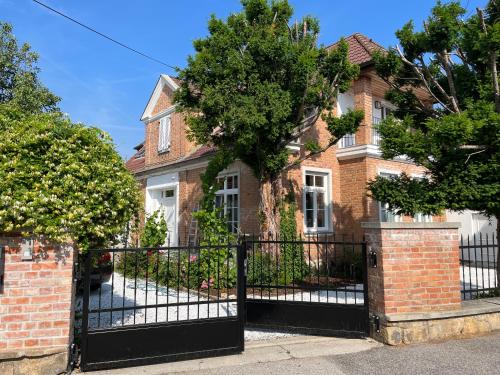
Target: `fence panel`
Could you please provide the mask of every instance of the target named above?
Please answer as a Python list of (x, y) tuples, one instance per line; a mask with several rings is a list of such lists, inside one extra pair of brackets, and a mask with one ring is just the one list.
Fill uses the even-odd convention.
[(497, 274), (498, 250), (498, 240), (493, 236), (484, 235), (480, 234), (479, 236), (467, 237), (462, 237), (460, 244), (460, 253), (461, 267), (460, 274), (462, 299), (467, 300), (481, 298), (500, 296)]

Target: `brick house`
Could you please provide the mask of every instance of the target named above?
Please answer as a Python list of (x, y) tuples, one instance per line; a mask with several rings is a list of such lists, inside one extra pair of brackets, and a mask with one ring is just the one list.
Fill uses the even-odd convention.
[[(319, 155), (305, 161), (299, 166), (287, 171), (284, 177), (293, 184), (298, 207), (296, 217), (298, 230), (305, 234), (328, 233), (345, 233), (362, 235), (361, 222), (398, 221), (441, 221), (442, 217), (428, 217), (422, 214), (411, 217), (400, 217), (388, 211), (383, 203), (376, 201), (367, 196), (366, 183), (378, 175), (389, 176), (405, 172), (418, 178), (425, 171), (405, 159), (383, 160), (379, 149), (380, 137), (372, 126), (389, 114), (395, 107), (383, 98), (388, 86), (375, 74), (372, 53), (382, 47), (364, 35), (357, 33), (345, 38), (349, 45), (349, 57), (352, 62), (359, 64), (361, 71), (359, 78), (353, 82), (350, 90), (339, 96), (336, 110), (339, 115), (352, 107), (364, 110), (365, 117), (356, 134), (347, 135), (334, 147)], [(188, 239), (192, 211), (196, 208), (202, 194), (200, 177), (215, 149), (207, 145), (197, 146), (186, 138), (186, 127), (182, 113), (177, 113), (171, 97), (180, 84), (176, 78), (161, 74), (141, 117), (145, 125), (145, 141), (136, 148), (136, 153), (126, 164), (142, 184), (144, 190), (146, 214), (151, 213), (162, 206), (172, 235), (171, 244), (185, 243)], [(217, 203), (224, 207), (231, 230), (247, 233), (258, 233), (258, 182), (248, 167), (238, 160), (220, 175), (220, 189), (217, 193)], [(297, 142), (289, 145), (293, 158), (306, 151), (300, 141), (313, 138), (325, 145), (330, 135), (321, 119), (303, 132)]]

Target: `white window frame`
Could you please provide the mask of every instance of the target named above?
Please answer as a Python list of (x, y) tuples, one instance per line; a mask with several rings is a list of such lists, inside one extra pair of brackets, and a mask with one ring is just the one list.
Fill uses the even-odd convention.
[(170, 114), (160, 118), (159, 120), (158, 143), (158, 152), (161, 153), (169, 151), (171, 142), (171, 118)]
[[(304, 233), (312, 233), (331, 232), (332, 230), (332, 186), (332, 173), (330, 169), (310, 167), (302, 167), (302, 182), (303, 186), (302, 197), (302, 203), (303, 223)], [(325, 214), (325, 226), (321, 227), (317, 227), (317, 201), (315, 197), (313, 200), (313, 212), (314, 227), (307, 227), (306, 206), (306, 192), (316, 192), (321, 190), (324, 194)], [(310, 175), (322, 175), (324, 178), (324, 188), (307, 186), (306, 183), (306, 175)]]
[[(379, 210), (379, 221), (382, 222), (400, 222), (404, 221), (401, 219), (403, 219), (401, 215), (393, 214), (394, 220), (395, 221), (389, 221), (384, 219), (384, 212), (389, 211), (388, 207), (388, 203), (378, 202)], [(389, 177), (394, 176), (396, 177), (401, 175), (401, 171), (389, 170), (383, 169), (379, 169), (378, 171), (378, 175), (383, 177), (385, 175), (390, 175), (385, 177), (391, 178)]]
[[(231, 223), (235, 223), (236, 230), (232, 233), (237, 233), (240, 229), (240, 218), (241, 214), (240, 199), (240, 189), (241, 183), (240, 174), (237, 172), (227, 172), (229, 173), (219, 174), (217, 179), (224, 179), (224, 184), (223, 188), (216, 191), (214, 196), (223, 196), (223, 203), (222, 207), (223, 211), (223, 215), (227, 218), (228, 210), (227, 206), (228, 196), (231, 195), (237, 195), (237, 204), (236, 208), (238, 213), (235, 221), (233, 216)], [(237, 188), (227, 188), (227, 177), (236, 177), (238, 181)]]

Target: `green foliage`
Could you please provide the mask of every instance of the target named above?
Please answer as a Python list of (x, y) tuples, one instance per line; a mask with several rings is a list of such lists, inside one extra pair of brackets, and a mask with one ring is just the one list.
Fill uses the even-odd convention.
[(375, 57), (377, 73), (392, 86), (386, 97), (398, 107), (393, 116), (380, 124), (383, 157), (390, 158), (404, 155), (428, 170), (424, 180), (414, 180), (405, 175), (392, 179), (377, 178), (369, 184), (370, 191), (377, 200), (386, 202), (397, 212), (410, 215), (415, 213), (438, 214), (445, 209), (462, 210), (468, 209), (477, 210), (489, 215), (500, 217), (500, 101), (495, 102), (495, 92), (493, 82), (493, 61), (498, 65), (500, 44), (500, 10), (498, 2), (489, 1), (486, 11), (484, 31), (479, 14), (463, 20), (465, 12), (458, 2), (437, 3), (426, 22), (422, 31), (416, 31), (411, 21), (396, 33), (402, 48), (401, 55), (394, 49), (385, 54), (379, 54)]
[(116, 264), (116, 270), (127, 277), (142, 280), (148, 279), (148, 281), (171, 287), (181, 287), (191, 289), (209, 289), (230, 289), (235, 287), (237, 279), (237, 270), (236, 259), (232, 252), (226, 248), (205, 248), (190, 249), (190, 251), (168, 250), (164, 252), (140, 250), (122, 253)]
[(72, 123), (60, 113), (49, 113), (27, 114), (10, 105), (0, 104), (0, 231), (30, 230), (36, 235), (41, 235), (58, 242), (62, 242), (71, 239), (82, 249), (107, 245), (125, 226), (138, 210), (140, 199), (137, 184), (133, 176), (126, 169), (109, 136), (99, 129)]
[(289, 152), (286, 145), (296, 137), (297, 130), (308, 124), (306, 118), (315, 118), (326, 112), (325, 120), (332, 135), (329, 145), (333, 144), (346, 133), (355, 131), (361, 120), (350, 116), (347, 121), (335, 119), (331, 114), (338, 92), (346, 91), (359, 72), (359, 66), (349, 63), (347, 42), (342, 41), (331, 52), (316, 45), (320, 26), (315, 18), (305, 17), (299, 24), (289, 25), (293, 11), (286, 0), (271, 1), (261, 0), (242, 0), (243, 12), (231, 14), (225, 21), (212, 16), (208, 24), (208, 37), (194, 41), (195, 54), (189, 57), (187, 67), (178, 73), (183, 83), (174, 95), (179, 111), (185, 113), (191, 139), (200, 144), (210, 144), (217, 147), (218, 155), (211, 160), (204, 181), (204, 190), (206, 195), (218, 173), (231, 162), (238, 159), (250, 166), (259, 181), (273, 180), (286, 167), (289, 160)]
[[(300, 282), (306, 274), (306, 268), (304, 257), (304, 246), (300, 243), (294, 243), (281, 243), (279, 249), (280, 253), (279, 272), (279, 282), (283, 285), (287, 285)], [(297, 210), (297, 206), (292, 189), (281, 206), (280, 221), (280, 231), (281, 239), (285, 241), (293, 241), (297, 240), (297, 222), (295, 216)]]
[(247, 258), (247, 285), (253, 285), (264, 286), (276, 285), (278, 278), (277, 274), (278, 270), (275, 258), (268, 252), (255, 251), (255, 252)]
[(30, 46), (26, 43), (19, 46), (12, 32), (12, 26), (7, 23), (0, 22), (0, 104), (9, 103), (19, 107), (23, 112), (30, 113), (38, 113), (44, 111), (50, 111), (57, 110), (57, 104), (60, 99), (43, 86), (38, 78), (39, 70), (37, 66), (38, 56), (35, 52), (31, 51)]
[(158, 247), (163, 245), (166, 241), (168, 234), (168, 230), (166, 221), (164, 217), (161, 213), (161, 211), (157, 210), (151, 216), (146, 219), (145, 225), (143, 231), (141, 235), (141, 246), (146, 247)]

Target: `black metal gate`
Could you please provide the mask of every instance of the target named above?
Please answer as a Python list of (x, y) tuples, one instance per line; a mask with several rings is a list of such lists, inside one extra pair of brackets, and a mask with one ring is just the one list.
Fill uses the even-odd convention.
[(81, 354), (80, 367), (83, 371), (149, 364), (175, 360), (196, 358), (242, 352), (244, 348), (244, 258), (241, 246), (231, 245), (212, 246), (126, 249), (108, 249), (90, 250), (83, 257), (83, 301), (81, 335)]
[(343, 237), (339, 239), (332, 236), (314, 236), (306, 239), (276, 240), (247, 239), (244, 244), (247, 254), (247, 265), (248, 269), (246, 291), (246, 308), (247, 324), (254, 326), (292, 329), (314, 333), (334, 335), (368, 335), (369, 319), (367, 289), (367, 264), (366, 243)]

